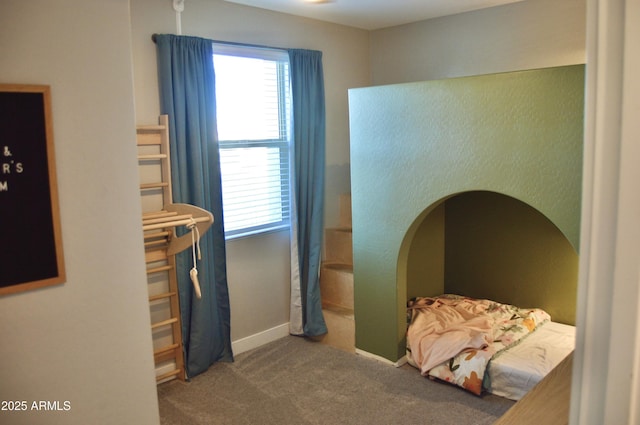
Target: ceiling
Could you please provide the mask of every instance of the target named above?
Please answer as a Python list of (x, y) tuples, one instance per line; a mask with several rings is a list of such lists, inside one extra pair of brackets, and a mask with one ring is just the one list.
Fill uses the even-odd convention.
[(524, 0), (323, 0), (312, 2), (307, 0), (224, 0), (228, 2), (261, 8), (340, 24), (363, 29), (371, 30), (400, 25), (418, 21), (516, 2)]

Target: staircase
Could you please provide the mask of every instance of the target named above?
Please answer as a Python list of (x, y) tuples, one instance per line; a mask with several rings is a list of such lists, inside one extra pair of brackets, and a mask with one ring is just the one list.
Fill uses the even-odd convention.
[(351, 222), (351, 194), (342, 194), (340, 198), (340, 218), (338, 227), (325, 229), (324, 258), (321, 269), (320, 278), (320, 286), (324, 318), (329, 332), (320, 339), (322, 343), (345, 351), (355, 353), (355, 329), (354, 306), (353, 273), (352, 235)]

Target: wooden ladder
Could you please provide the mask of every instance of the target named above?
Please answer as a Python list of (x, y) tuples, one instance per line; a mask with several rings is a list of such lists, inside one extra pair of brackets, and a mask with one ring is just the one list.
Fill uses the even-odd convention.
[[(174, 236), (174, 227), (169, 223), (166, 228), (155, 226), (153, 230), (145, 230), (144, 235), (145, 258), (147, 269), (147, 277), (154, 349), (154, 357), (156, 368), (156, 382), (160, 383), (177, 378), (185, 381), (184, 359), (177, 279), (175, 264), (175, 255), (168, 253), (169, 243)], [(138, 163), (141, 173), (140, 191), (143, 210), (143, 225), (157, 222), (159, 217), (167, 216), (167, 212), (162, 210), (163, 206), (172, 203), (170, 161), (168, 127), (168, 115), (160, 115), (158, 125), (137, 126)]]

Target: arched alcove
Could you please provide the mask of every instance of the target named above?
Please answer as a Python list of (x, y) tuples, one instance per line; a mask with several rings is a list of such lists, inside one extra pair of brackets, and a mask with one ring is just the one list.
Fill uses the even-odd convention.
[(440, 200), (417, 219), (410, 236), (404, 239), (400, 252), (407, 257), (398, 259), (398, 275), (406, 274), (406, 297), (429, 296), (450, 293), (489, 299), (525, 307), (544, 307), (551, 315), (554, 321), (570, 324), (575, 324), (576, 295), (578, 272), (578, 254), (566, 237), (548, 218), (531, 206), (510, 196), (488, 191), (468, 191)]

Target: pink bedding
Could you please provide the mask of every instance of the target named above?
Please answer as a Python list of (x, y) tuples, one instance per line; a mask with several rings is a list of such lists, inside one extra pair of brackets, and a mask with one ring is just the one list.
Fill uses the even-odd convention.
[(407, 352), (410, 362), (420, 369), (422, 374), (458, 385), (475, 394), (481, 394), (485, 370), (492, 356), (515, 344), (542, 323), (550, 319), (547, 313), (539, 309), (525, 309), (488, 300), (475, 299), (453, 295), (444, 295), (431, 298), (417, 298), (409, 302), (410, 322), (407, 333)]

